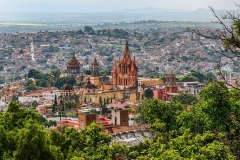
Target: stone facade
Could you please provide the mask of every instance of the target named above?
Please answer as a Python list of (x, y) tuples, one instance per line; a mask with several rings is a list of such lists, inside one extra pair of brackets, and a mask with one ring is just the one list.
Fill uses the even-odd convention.
[(176, 79), (175, 74), (166, 74), (166, 91), (169, 93), (177, 93), (178, 91), (178, 89), (176, 83)]
[(132, 61), (132, 58), (131, 60), (130, 52), (128, 44), (128, 42), (126, 42), (125, 51), (124, 50), (124, 55), (123, 59), (120, 59), (119, 57), (118, 63), (115, 59), (114, 64), (114, 66), (112, 72), (112, 85), (127, 86), (132, 87), (136, 87), (138, 86), (137, 79), (137, 70), (135, 56)]
[(96, 122), (96, 114), (92, 114), (88, 112), (78, 111), (78, 118), (79, 130), (81, 130), (85, 128), (85, 127), (90, 125), (92, 122)]
[(78, 60), (76, 58), (74, 53), (70, 61), (68, 62), (67, 67), (67, 73), (70, 75), (75, 75), (75, 76), (80, 74), (80, 65)]
[(114, 108), (116, 109), (112, 109), (112, 123), (115, 125), (125, 126), (129, 126), (129, 119), (128, 110), (124, 110), (118, 109)]

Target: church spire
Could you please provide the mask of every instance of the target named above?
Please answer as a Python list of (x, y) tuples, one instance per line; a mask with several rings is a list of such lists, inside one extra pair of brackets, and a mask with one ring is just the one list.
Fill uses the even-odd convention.
[(134, 74), (135, 70), (135, 66), (133, 61), (131, 64), (131, 72), (133, 72)]
[(95, 57), (93, 62), (92, 65), (92, 76), (99, 76), (99, 71), (98, 68), (99, 70), (99, 65), (96, 59), (96, 57)]
[(114, 64), (113, 72), (117, 73), (117, 64), (115, 59)]
[(125, 46), (124, 57), (125, 59), (129, 59), (130, 57), (130, 52), (129, 48), (128, 39), (126, 37), (126, 42)]
[(98, 66), (98, 61), (97, 63), (96, 56), (94, 59), (93, 66)]
[(136, 65), (136, 60), (134, 55), (134, 61), (133, 59), (134, 65)]

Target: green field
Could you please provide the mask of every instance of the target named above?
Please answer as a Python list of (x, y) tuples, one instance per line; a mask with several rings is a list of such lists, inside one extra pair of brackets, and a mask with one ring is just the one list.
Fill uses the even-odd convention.
[(11, 26), (47, 26), (47, 24), (36, 23), (32, 23), (20, 22), (0, 22), (0, 25)]

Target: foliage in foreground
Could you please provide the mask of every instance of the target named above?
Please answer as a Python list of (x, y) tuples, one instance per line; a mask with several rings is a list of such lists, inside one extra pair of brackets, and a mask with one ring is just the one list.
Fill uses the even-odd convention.
[(138, 123), (148, 123), (152, 124), (152, 133), (154, 141), (150, 142), (150, 141), (145, 142), (143, 146), (136, 155), (135, 158), (141, 155), (142, 159), (150, 158), (169, 159), (239, 159), (239, 151), (240, 141), (239, 137), (240, 113), (240, 105), (239, 101), (240, 91), (236, 90), (230, 90), (225, 86), (223, 82), (211, 82), (200, 92), (199, 101), (190, 107), (186, 104), (182, 104), (178, 101), (175, 100), (169, 103), (154, 99), (150, 99), (141, 103), (138, 108), (139, 115), (137, 119)]
[(189, 107), (189, 104), (183, 103), (175, 100), (170, 103), (155, 99), (148, 99), (144, 101), (138, 106), (137, 110), (139, 114), (136, 121), (144, 124), (148, 123), (152, 125), (151, 134), (152, 132), (152, 140), (147, 139), (142, 143), (133, 147), (129, 147), (119, 144), (111, 144), (111, 137), (101, 132), (104, 129), (94, 123), (79, 132), (73, 128), (68, 128), (62, 132), (47, 129), (42, 125), (41, 116), (32, 111), (21, 108), (16, 102), (12, 102), (9, 106), (8, 111), (4, 113), (0, 112), (0, 128), (1, 132), (0, 137), (0, 159), (49, 159), (68, 159), (76, 160), (83, 159), (100, 160), (104, 159), (108, 160), (118, 157), (122, 157), (126, 159), (161, 159), (165, 160), (170, 159), (213, 159), (239, 159), (239, 150), (240, 142), (239, 135), (240, 99), (239, 101), (240, 91), (236, 90), (230, 90), (221, 82), (211, 82), (200, 93), (199, 100)]
[(9, 159), (24, 160), (31, 159), (35, 160), (39, 159), (54, 160), (75, 159), (79, 158), (100, 160), (105, 159), (113, 159), (117, 155), (122, 155), (122, 153), (126, 148), (121, 145), (117, 144), (110, 146), (109, 144), (111, 140), (111, 136), (102, 133), (103, 127), (98, 125), (94, 123), (79, 132), (73, 128), (67, 128), (63, 133), (53, 130), (46, 129), (43, 125), (41, 121), (41, 116), (31, 110), (27, 110), (20, 107), (20, 105), (13, 101), (9, 106), (7, 112), (0, 112), (0, 131), (1, 129), (0, 140), (1, 143), (0, 148), (0, 159)]

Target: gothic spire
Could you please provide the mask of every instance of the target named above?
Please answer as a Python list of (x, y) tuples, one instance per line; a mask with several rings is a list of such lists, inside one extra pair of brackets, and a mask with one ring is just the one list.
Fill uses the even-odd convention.
[(134, 55), (134, 61), (133, 59), (134, 65), (136, 65), (136, 60)]
[(128, 39), (126, 37), (126, 41), (124, 54), (124, 58), (128, 58), (126, 59), (130, 58), (130, 52), (129, 48)]
[(113, 70), (116, 74), (117, 70), (117, 64), (115, 59), (114, 64), (114, 68)]
[(133, 72), (134, 74), (135, 70), (135, 66), (133, 61), (131, 64), (131, 72)]

